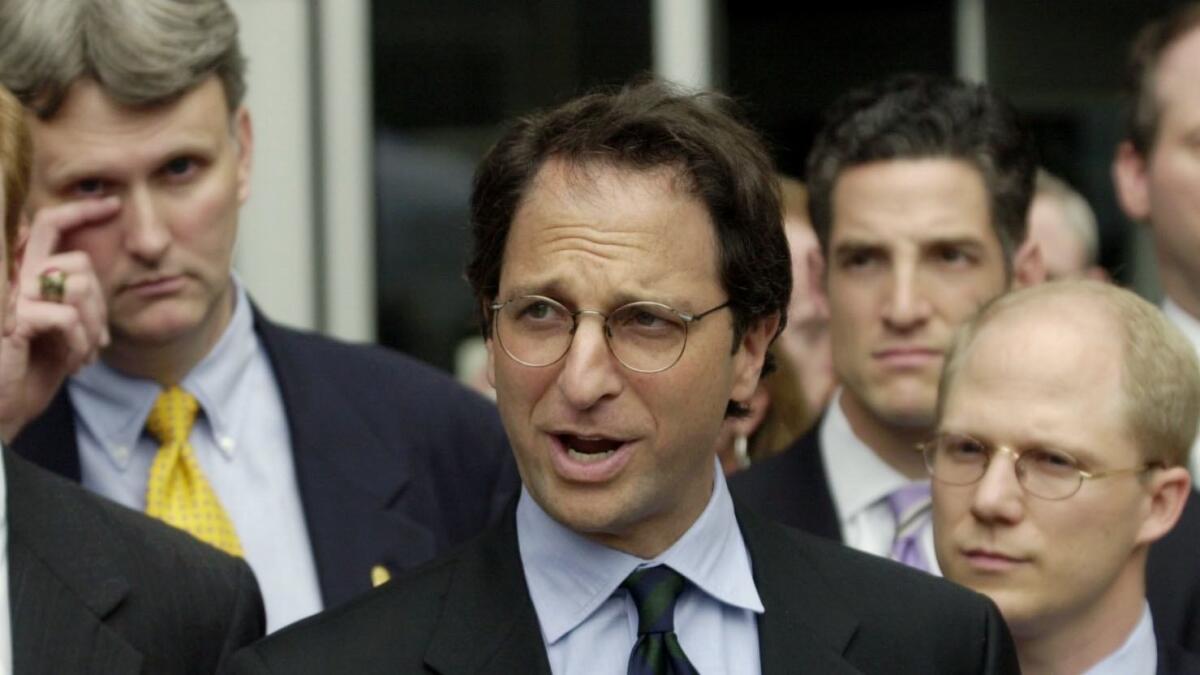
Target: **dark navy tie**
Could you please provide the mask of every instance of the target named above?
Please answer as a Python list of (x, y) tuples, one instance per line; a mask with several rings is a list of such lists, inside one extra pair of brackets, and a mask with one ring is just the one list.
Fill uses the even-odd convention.
[(696, 671), (684, 653), (674, 630), (674, 613), (676, 602), (687, 582), (681, 575), (666, 566), (661, 565), (653, 567), (640, 569), (632, 573), (622, 584), (631, 594), (637, 608), (639, 618), (638, 637), (631, 654), (628, 666), (628, 675), (698, 675)]

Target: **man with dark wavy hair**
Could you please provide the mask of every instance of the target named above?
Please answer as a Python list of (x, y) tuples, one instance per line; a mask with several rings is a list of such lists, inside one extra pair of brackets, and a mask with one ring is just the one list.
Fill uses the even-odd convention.
[(1011, 107), (987, 87), (930, 75), (899, 75), (846, 93), (831, 106), (808, 160), (809, 209), (827, 265), (821, 278), (829, 306), (835, 374), (841, 385), (818, 425), (783, 454), (755, 466), (732, 480), (733, 492), (780, 521), (928, 571), (938, 571), (929, 521), (928, 479), (915, 445), (932, 433), (937, 390), (943, 355), (957, 327), (986, 301), (1007, 291), (1016, 282), (1035, 283), (1044, 277), (1039, 251), (1025, 235), (1036, 164), (1031, 144)]
[(519, 120), (486, 155), (477, 171), (472, 201), (475, 250), (467, 272), (482, 310), (491, 379), (525, 489), (500, 526), (408, 578), (398, 579), (341, 611), (318, 617), (246, 651), (233, 670), (244, 673), (420, 672), (573, 673), (1016, 672), (1010, 639), (993, 606), (965, 589), (761, 520), (732, 501), (713, 449), (724, 418), (744, 413), (786, 312), (792, 281), (775, 175), (765, 148), (722, 95), (682, 92), (653, 80), (585, 96)]

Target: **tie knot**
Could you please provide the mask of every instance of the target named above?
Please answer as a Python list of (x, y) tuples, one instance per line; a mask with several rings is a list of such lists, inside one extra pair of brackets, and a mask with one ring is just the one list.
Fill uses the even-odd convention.
[(639, 617), (638, 635), (650, 633), (668, 633), (674, 630), (673, 622), (675, 603), (687, 584), (686, 579), (664, 564), (652, 567), (639, 569), (630, 574), (620, 586), (631, 592)]
[(198, 411), (198, 403), (194, 396), (177, 386), (172, 386), (161, 393), (155, 403), (147, 419), (146, 426), (149, 433), (160, 443), (166, 445), (186, 442)]
[(889, 494), (886, 499), (889, 507), (898, 525), (903, 525), (929, 506), (931, 500), (930, 493), (930, 485), (924, 482), (907, 484)]

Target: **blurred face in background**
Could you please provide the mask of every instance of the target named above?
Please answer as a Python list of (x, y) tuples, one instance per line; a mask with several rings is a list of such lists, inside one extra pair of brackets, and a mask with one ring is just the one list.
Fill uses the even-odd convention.
[(957, 327), (983, 303), (1005, 291), (1008, 284), (1003, 248), (991, 223), (988, 194), (981, 174), (965, 161), (937, 158), (876, 161), (844, 170), (834, 188), (827, 279), (835, 370), (844, 387), (842, 405), (849, 417), (870, 418), (889, 428), (923, 429), (932, 426), (943, 356)]
[(821, 284), (824, 267), (817, 238), (807, 219), (797, 214), (786, 213), (784, 223), (792, 262), (793, 288), (788, 311), (788, 323), (778, 340), (778, 348), (796, 367), (808, 409), (815, 414), (825, 407), (835, 383), (829, 325), (829, 310)]
[(1122, 207), (1132, 219), (1149, 224), (1153, 234), (1161, 278), (1168, 295), (1195, 316), (1200, 316), (1200, 242), (1200, 85), (1200, 28), (1185, 35), (1163, 53), (1154, 76), (1155, 94), (1159, 110), (1157, 134), (1148, 156), (1142, 156), (1129, 142), (1121, 143), (1114, 166), (1114, 176)]

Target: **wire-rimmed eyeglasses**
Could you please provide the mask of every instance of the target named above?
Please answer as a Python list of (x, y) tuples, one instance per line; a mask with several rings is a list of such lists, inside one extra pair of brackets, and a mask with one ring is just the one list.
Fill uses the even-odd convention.
[(929, 441), (918, 445), (918, 449), (923, 453), (926, 466), (933, 479), (946, 484), (962, 486), (973, 484), (983, 478), (992, 459), (997, 452), (1008, 453), (1014, 460), (1014, 467), (1019, 484), (1031, 495), (1048, 500), (1064, 500), (1077, 493), (1085, 480), (1094, 480), (1122, 474), (1137, 474), (1161, 467), (1159, 463), (1146, 463), (1136, 467), (1098, 471), (1087, 471), (1081, 468), (1077, 460), (1064, 452), (1040, 448), (1034, 448), (1018, 451), (1006, 446), (989, 444), (965, 434), (942, 432)]
[(666, 370), (679, 361), (686, 347), (689, 325), (729, 305), (729, 301), (702, 312), (694, 314), (680, 311), (658, 302), (642, 301), (626, 304), (608, 313), (586, 309), (572, 311), (556, 300), (544, 296), (526, 295), (491, 305), (495, 334), (502, 348), (514, 361), (530, 367), (545, 367), (557, 362), (569, 351), (581, 315), (595, 314), (604, 320), (604, 333), (609, 350), (624, 367), (639, 373), (656, 373)]

